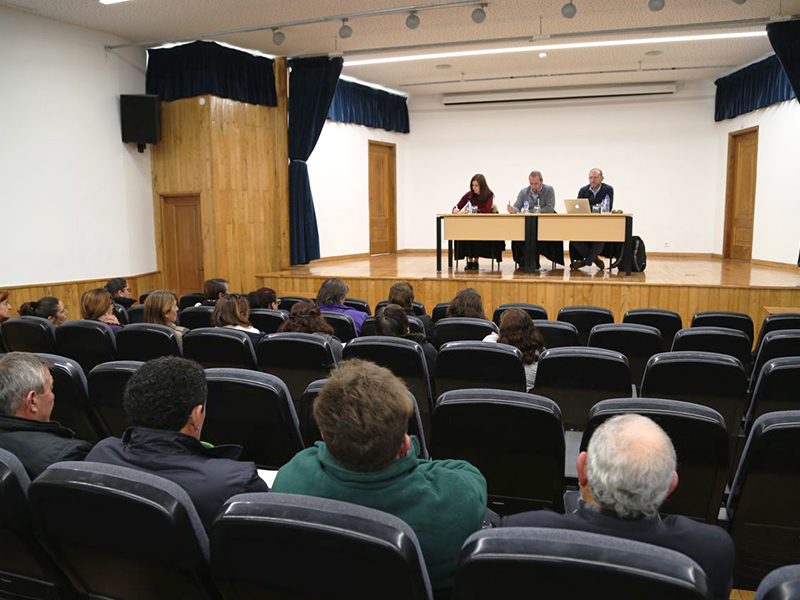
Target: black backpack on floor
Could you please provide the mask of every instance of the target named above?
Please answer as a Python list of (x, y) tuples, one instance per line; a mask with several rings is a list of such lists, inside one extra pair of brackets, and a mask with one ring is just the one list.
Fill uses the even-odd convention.
[(632, 248), (633, 252), (631, 268), (633, 272), (643, 272), (646, 267), (647, 261), (645, 245), (642, 239), (638, 236), (632, 236)]

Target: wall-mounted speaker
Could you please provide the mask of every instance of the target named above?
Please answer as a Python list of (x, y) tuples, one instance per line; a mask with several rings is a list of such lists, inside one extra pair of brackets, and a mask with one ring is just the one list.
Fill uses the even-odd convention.
[(160, 124), (160, 99), (158, 95), (140, 94), (142, 95), (120, 95), (122, 142), (127, 143), (136, 143), (139, 147), (142, 152), (145, 144), (155, 144), (159, 142), (161, 137)]

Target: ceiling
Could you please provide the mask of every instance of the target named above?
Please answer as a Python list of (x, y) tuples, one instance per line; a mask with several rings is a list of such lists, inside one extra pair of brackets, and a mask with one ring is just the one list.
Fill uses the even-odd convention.
[[(477, 4), (418, 11), (421, 23), (414, 31), (405, 27), (406, 12), (349, 19), (354, 34), (349, 39), (338, 39), (339, 21), (283, 27), (286, 39), (279, 47), (273, 43), (271, 30), (210, 36), (211, 32), (280, 24), (294, 21), (423, 4), (420, 0), (234, 0), (130, 0), (121, 4), (103, 5), (96, 0), (0, 0), (0, 4), (49, 18), (115, 34), (132, 42), (172, 40), (188, 36), (215, 40), (277, 56), (341, 54), (346, 58), (343, 74), (413, 95), (552, 87), (713, 79), (772, 52), (767, 37), (703, 41), (688, 41), (594, 48), (551, 50), (541, 59), (538, 51), (477, 56), (447, 57), (377, 65), (349, 66), (347, 60), (476, 49), (543, 45), (581, 41), (629, 39), (764, 30), (764, 25), (729, 24), (697, 28), (695, 24), (711, 24), (800, 14), (800, 0), (747, 0), (742, 6), (731, 0), (665, 0), (665, 9), (651, 13), (645, 0), (573, 0), (578, 13), (572, 20), (561, 17), (561, 8), (567, 0), (487, 0), (485, 23), (475, 24), (469, 16)], [(646, 33), (628, 31), (643, 28), (659, 29)], [(530, 40), (541, 33), (551, 38)], [(431, 5), (448, 0), (430, 0)]]

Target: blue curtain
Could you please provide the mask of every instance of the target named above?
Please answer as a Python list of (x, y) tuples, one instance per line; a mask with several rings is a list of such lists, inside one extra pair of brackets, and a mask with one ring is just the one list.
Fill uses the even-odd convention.
[(376, 89), (350, 81), (340, 80), (333, 98), (328, 116), (331, 120), (340, 122), (357, 124), (402, 133), (409, 133), (409, 119), (407, 101), (405, 97), (385, 91)]
[(800, 20), (771, 23), (767, 25), (767, 33), (772, 46), (790, 82), (796, 97), (800, 97)]
[(167, 101), (207, 94), (254, 104), (277, 107), (277, 99), (272, 60), (222, 46), (216, 43), (199, 41), (167, 49), (148, 49), (148, 64), (146, 78), (146, 90), (148, 94), (156, 94)]
[(292, 265), (305, 264), (320, 257), (318, 229), (306, 162), (313, 151), (323, 127), (343, 64), (343, 58), (318, 57), (305, 59), (294, 59), (288, 62), (291, 69), (289, 88), (289, 137), (290, 229), (290, 257)]
[(715, 122), (731, 118), (790, 99), (795, 97), (790, 83), (778, 58), (774, 55), (766, 59), (746, 67), (730, 75), (716, 80)]

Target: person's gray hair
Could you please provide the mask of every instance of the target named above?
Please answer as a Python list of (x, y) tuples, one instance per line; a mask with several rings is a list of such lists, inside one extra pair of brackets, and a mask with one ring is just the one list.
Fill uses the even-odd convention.
[(50, 361), (30, 353), (16, 352), (11, 352), (0, 358), (0, 416), (14, 416), (18, 409), (24, 397), (31, 391), (38, 393), (44, 392), (46, 377), (45, 372), (53, 366)]
[(344, 300), (350, 289), (348, 285), (343, 280), (336, 278), (331, 278), (324, 281), (317, 294), (316, 301), (317, 305), (330, 305), (337, 304)]
[(535, 170), (534, 170), (529, 174), (529, 178), (537, 177), (543, 182), (544, 180), (541, 171)]
[(651, 419), (637, 414), (626, 414), (614, 417), (603, 423), (593, 434), (588, 445), (586, 465), (588, 484), (592, 496), (602, 507), (613, 510), (619, 517), (630, 518), (655, 516), (668, 495), (676, 465), (676, 455), (672, 442), (663, 430)]

